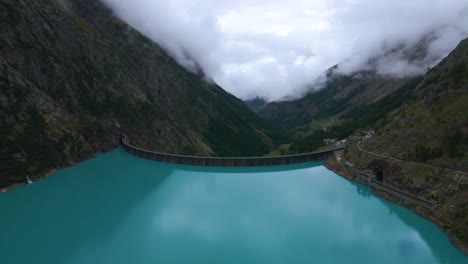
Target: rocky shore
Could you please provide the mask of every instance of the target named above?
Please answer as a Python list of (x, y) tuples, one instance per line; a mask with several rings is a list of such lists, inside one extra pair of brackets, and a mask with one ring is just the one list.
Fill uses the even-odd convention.
[[(454, 246), (461, 250), (463, 253), (468, 255), (468, 245), (459, 239), (449, 224), (441, 216), (440, 205), (432, 210), (427, 209), (408, 202), (404, 200), (398, 198), (388, 193), (379, 190), (373, 189), (372, 191), (377, 195), (389, 201), (397, 203), (413, 211), (419, 215), (429, 220), (435, 224), (445, 232), (449, 237)], [(335, 157), (330, 157), (324, 165), (326, 168), (345, 178), (349, 180), (356, 181), (356, 177), (351, 174), (342, 164), (336, 161)]]

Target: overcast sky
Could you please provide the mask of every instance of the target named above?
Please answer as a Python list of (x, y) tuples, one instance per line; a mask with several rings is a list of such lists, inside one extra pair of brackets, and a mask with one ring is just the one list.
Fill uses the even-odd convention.
[[(184, 66), (193, 69), (195, 60), (208, 76), (225, 89), (237, 96), (245, 99), (259, 95), (270, 100), (299, 95), (307, 85), (311, 84), (331, 66), (341, 62), (343, 71), (348, 72), (362, 69), (368, 59), (405, 45), (403, 49), (380, 58), (376, 64), (380, 74), (403, 76), (422, 73), (453, 49), (464, 38), (468, 36), (468, 0), (258, 0), (103, 0), (125, 21), (161, 45)], [(414, 61), (408, 62), (405, 52), (425, 36), (431, 40), (427, 56)]]

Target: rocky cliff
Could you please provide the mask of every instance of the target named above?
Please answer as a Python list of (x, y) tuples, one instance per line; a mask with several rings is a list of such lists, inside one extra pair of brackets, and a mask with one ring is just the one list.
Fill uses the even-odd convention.
[(242, 155), (254, 156), (267, 153), (272, 143), (268, 125), (261, 120), (238, 99), (225, 91), (215, 84), (204, 81), (202, 75), (190, 72), (181, 67), (156, 44), (118, 19), (97, 0), (0, 0), (0, 188), (16, 183), (25, 181), (26, 175), (39, 175), (53, 168), (68, 166), (102, 151), (111, 149), (119, 144), (121, 133), (129, 133), (135, 145), (166, 152), (187, 154), (237, 156)]

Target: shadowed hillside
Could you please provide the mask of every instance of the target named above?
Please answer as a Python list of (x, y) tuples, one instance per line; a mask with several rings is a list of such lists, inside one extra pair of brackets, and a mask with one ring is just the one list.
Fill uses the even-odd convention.
[(165, 152), (204, 155), (238, 156), (243, 155), (254, 156), (268, 153), (272, 142), (270, 135), (275, 138), (268, 125), (257, 117), (244, 103), (215, 84), (205, 82), (202, 76), (189, 72), (180, 66), (157, 45), (112, 15), (110, 11), (98, 1), (88, 0), (1, 0), (0, 5), (0, 111), (0, 187), (25, 181), (26, 175), (41, 174), (53, 168), (67, 166), (92, 156), (98, 152), (108, 150), (119, 144), (121, 132), (128, 133), (137, 145)]

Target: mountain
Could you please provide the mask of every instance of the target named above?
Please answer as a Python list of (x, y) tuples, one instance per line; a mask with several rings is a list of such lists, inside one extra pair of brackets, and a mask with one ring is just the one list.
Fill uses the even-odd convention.
[[(468, 39), (465, 39), (443, 60), (424, 75), (410, 78), (392, 78), (380, 75), (375, 71), (361, 71), (348, 75), (339, 74), (339, 64), (327, 72), (327, 80), (323, 89), (311, 92), (296, 100), (270, 103), (259, 112), (262, 117), (282, 124), (296, 136), (285, 152), (294, 153), (314, 150), (324, 145), (324, 139), (330, 138), (347, 139), (347, 146), (340, 159), (330, 158), (325, 165), (338, 173), (353, 180), (365, 182), (369, 181), (368, 175), (374, 173), (375, 179), (401, 191), (430, 201), (436, 204), (430, 209), (426, 209), (385, 192), (376, 191), (383, 196), (407, 206), (436, 223), (449, 234), (454, 243), (468, 253)], [(418, 53), (411, 58), (416, 59), (424, 56)]]
[(426, 74), (413, 93), (411, 98), (405, 99), (405, 104), (394, 112), (388, 115), (379, 133), (370, 140), (365, 142), (366, 148), (384, 153), (396, 158), (425, 162), (435, 165), (459, 170), (468, 171), (468, 129), (468, 39), (464, 39), (454, 51)]
[(427, 73), (411, 94), (406, 98), (401, 106), (389, 112), (383, 118), (367, 127), (375, 129), (376, 134), (358, 144), (355, 137), (359, 138), (358, 131), (348, 138), (349, 143), (342, 157), (342, 161), (354, 165), (352, 170), (337, 165), (337, 161), (329, 161), (329, 166), (335, 169), (351, 179), (359, 179), (359, 172), (372, 170), (375, 166), (381, 170), (381, 181), (407, 193), (433, 201), (436, 205), (430, 210), (425, 210), (392, 197), (389, 198), (403, 203), (435, 222), (449, 234), (454, 242), (468, 253), (468, 39), (465, 39), (444, 59)]
[(401, 106), (411, 94), (421, 80), (422, 76), (401, 78), (382, 76), (373, 71), (360, 71), (347, 75), (339, 73), (339, 65), (327, 70), (327, 78), (323, 88), (319, 90), (313, 90), (301, 98), (289, 101), (272, 102), (265, 106), (259, 113), (262, 118), (282, 125), (295, 136), (285, 153), (296, 153), (312, 151), (324, 145), (324, 138), (344, 138), (348, 136), (356, 129), (368, 126), (382, 118), (389, 112)]
[[(424, 36), (413, 45), (403, 43), (383, 46), (380, 53), (370, 57), (364, 65), (350, 73), (345, 73), (346, 61), (332, 67), (325, 72), (325, 78), (321, 77), (310, 87), (310, 91), (299, 99), (278, 101), (270, 103), (261, 109), (259, 113), (262, 118), (282, 124), (290, 130), (303, 130), (315, 123), (319, 123), (325, 119), (334, 119), (340, 122), (326, 125), (341, 125), (351, 121), (356, 122), (357, 112), (363, 120), (363, 110), (370, 110), (385, 113), (399, 106), (398, 103), (404, 100), (410, 91), (414, 89), (421, 79), (423, 74), (417, 74), (421, 68), (442, 59), (427, 55), (430, 44), (436, 37), (432, 32)], [(392, 69), (388, 64), (394, 65), (396, 61), (408, 66), (406, 70), (414, 74), (404, 73), (400, 70)], [(374, 121), (378, 119), (375, 112), (372, 117), (365, 118)]]
[(268, 153), (276, 135), (268, 124), (260, 119), (240, 100), (213, 83), (206, 83), (200, 74), (190, 72), (180, 66), (159, 46), (114, 16), (111, 11), (97, 0), (0, 0), (0, 29), (0, 139), (0, 188), (25, 181), (26, 175), (40, 175), (54, 168), (68, 166), (119, 145), (121, 133), (127, 133), (133, 144), (147, 148), (170, 153), (227, 156), (256, 156)]
[[(468, 171), (468, 126), (468, 39), (465, 39), (444, 59), (437, 65), (431, 69), (421, 78), (410, 79), (395, 91), (376, 102), (352, 107), (336, 108), (343, 112), (334, 115), (349, 122), (353, 127), (363, 129), (373, 129), (378, 133), (370, 139), (362, 143), (366, 149), (384, 154), (399, 159), (421, 162), (452, 169), (464, 171)], [(361, 122), (363, 117), (368, 118), (376, 115), (365, 122)], [(337, 91), (329, 88), (326, 92), (332, 93)], [(343, 101), (344, 106), (353, 100)], [(347, 131), (350, 136), (355, 129)]]
[(414, 85), (414, 78), (393, 78), (380, 76), (373, 72), (360, 71), (349, 75), (344, 75), (336, 72), (336, 68), (328, 70), (327, 80), (323, 88), (317, 91), (313, 91), (307, 94), (302, 98), (290, 101), (272, 102), (265, 106), (259, 113), (263, 118), (284, 124), (289, 128), (293, 128), (306, 125), (315, 120), (331, 117), (346, 117), (347, 113), (364, 105), (376, 103), (396, 91), (409, 85)]
[(252, 110), (257, 113), (265, 107), (268, 103), (266, 100), (260, 97), (256, 97), (254, 98), (249, 100), (245, 100), (244, 103)]

